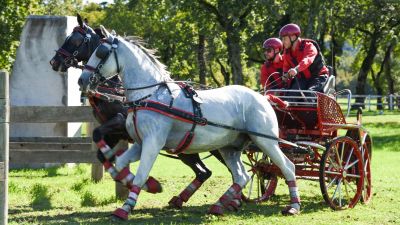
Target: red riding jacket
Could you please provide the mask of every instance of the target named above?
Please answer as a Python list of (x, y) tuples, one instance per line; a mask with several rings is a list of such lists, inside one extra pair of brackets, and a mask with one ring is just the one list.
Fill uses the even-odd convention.
[[(265, 86), (267, 81), (267, 88), (269, 88), (273, 87), (273, 89), (276, 89), (283, 88), (283, 83), (281, 79), (282, 73), (283, 64), (283, 60), (281, 60), (277, 63), (275, 63), (267, 61), (262, 65), (260, 71), (261, 72), (260, 81), (263, 89)], [(275, 72), (279, 72), (275, 74), (270, 77), (268, 81), (267, 80), (270, 75)]]
[(303, 75), (307, 80), (313, 76), (329, 74), (328, 68), (324, 65), (322, 57), (319, 53), (317, 49), (314, 45), (312, 40), (302, 39), (298, 38), (299, 41), (294, 51), (291, 51), (291, 49), (285, 49), (283, 56), (283, 72), (287, 73), (289, 69), (298, 66), (298, 73), (296, 76), (301, 79)]

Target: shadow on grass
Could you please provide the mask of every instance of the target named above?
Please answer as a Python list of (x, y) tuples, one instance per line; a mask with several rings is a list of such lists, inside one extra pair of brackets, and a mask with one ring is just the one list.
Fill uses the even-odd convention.
[[(203, 205), (201, 206), (186, 206), (181, 210), (177, 210), (166, 207), (164, 208), (156, 208), (136, 209), (133, 214), (129, 216), (129, 223), (144, 224), (158, 224), (162, 223), (167, 224), (208, 224), (220, 219), (219, 217), (211, 216), (206, 213), (211, 205)], [(55, 216), (50, 214), (46, 215), (20, 215), (11, 221), (20, 222), (35, 221), (46, 224), (69, 224), (73, 223), (96, 224), (115, 224), (116, 222), (111, 220), (111, 216), (112, 211), (105, 211), (75, 212), (69, 213), (66, 209), (64, 214)], [(279, 215), (281, 210), (286, 204), (287, 195), (279, 195), (277, 196), (273, 196), (270, 200), (260, 204), (250, 203), (245, 203), (238, 212), (226, 212), (225, 216), (233, 216), (240, 217), (244, 219), (257, 215), (266, 216), (266, 217)], [(303, 206), (302, 210), (302, 214), (306, 214), (325, 210), (330, 208), (323, 202), (321, 195), (317, 195), (312, 197), (306, 196), (302, 201)]]
[[(378, 150), (382, 148), (389, 148), (389, 150), (394, 152), (398, 152), (400, 151), (399, 144), (400, 144), (399, 135), (390, 135), (388, 136), (374, 136), (372, 137), (373, 145), (373, 151)], [(379, 148), (376, 147), (379, 146)]]

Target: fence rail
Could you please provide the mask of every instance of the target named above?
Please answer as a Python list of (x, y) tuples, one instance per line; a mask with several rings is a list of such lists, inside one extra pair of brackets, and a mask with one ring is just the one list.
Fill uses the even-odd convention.
[[(380, 105), (382, 109), (395, 110), (400, 110), (400, 95), (395, 94), (392, 94), (388, 95), (352, 95), (351, 98), (351, 106), (362, 106), (369, 110), (370, 111), (377, 110)], [(342, 106), (347, 106), (347, 96), (345, 95), (339, 95), (338, 97), (337, 95), (338, 103)], [(362, 98), (364, 99), (364, 103), (360, 103), (356, 102), (357, 97), (358, 98)], [(381, 99), (382, 101), (380, 104), (377, 99)]]
[[(92, 163), (92, 178), (95, 182), (101, 180), (103, 176), (103, 166), (98, 161), (96, 157), (97, 146), (92, 142), (90, 137), (9, 137), (9, 123), (49, 123), (72, 122), (88, 122), (88, 130), (90, 134), (97, 123), (93, 116), (91, 107), (85, 106), (9, 106), (9, 88), (8, 73), (4, 71), (0, 71), (0, 225), (7, 224), (8, 216), (8, 174), (9, 162), (16, 163)], [(116, 183), (116, 196), (119, 198), (127, 198), (128, 190), (119, 183)]]

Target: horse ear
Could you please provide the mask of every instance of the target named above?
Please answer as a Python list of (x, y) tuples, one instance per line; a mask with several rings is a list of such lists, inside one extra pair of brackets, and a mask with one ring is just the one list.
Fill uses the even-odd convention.
[(89, 25), (88, 19), (86, 18), (85, 17), (84, 22), (86, 25)]
[(84, 26), (83, 25), (83, 21), (81, 16), (79, 16), (81, 15), (77, 13), (77, 20), (80, 27), (83, 28)]
[(103, 25), (100, 25), (100, 28), (102, 33), (106, 38), (110, 38), (111, 36), (111, 35), (106, 29)]
[(103, 34), (101, 30), (102, 29), (96, 28), (94, 30), (97, 35), (102, 39), (103, 38), (105, 38), (104, 34)]

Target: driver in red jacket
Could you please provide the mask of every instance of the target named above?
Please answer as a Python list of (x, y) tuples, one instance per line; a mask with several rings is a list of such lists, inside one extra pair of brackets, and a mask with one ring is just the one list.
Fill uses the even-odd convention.
[(301, 39), (300, 37), (301, 31), (299, 26), (295, 24), (287, 24), (281, 28), (279, 34), (282, 40), (285, 49), (283, 55), (283, 72), (287, 73), (288, 85), (290, 89), (315, 91), (322, 92), (324, 84), (325, 84), (329, 75), (329, 71), (326, 66), (318, 45), (315, 41), (308, 39)]
[(280, 39), (276, 38), (269, 38), (263, 42), (263, 47), (265, 50), (264, 54), (266, 59), (265, 63), (261, 65), (260, 73), (261, 71), (260, 81), (262, 88), (273, 89), (279, 89), (284, 87), (281, 77), (282, 75), (283, 62), (282, 55), (280, 54), (283, 48), (283, 45)]

